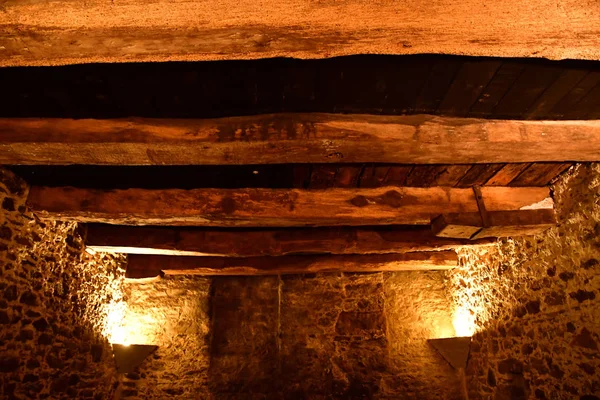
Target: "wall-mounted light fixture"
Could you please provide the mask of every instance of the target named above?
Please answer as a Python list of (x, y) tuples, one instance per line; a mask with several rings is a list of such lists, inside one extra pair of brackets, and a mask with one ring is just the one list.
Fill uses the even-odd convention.
[(466, 370), (470, 349), (471, 342), (472, 338), (469, 336), (460, 336), (456, 337), (435, 339), (429, 339), (428, 342), (452, 367), (458, 371), (458, 374), (464, 399), (469, 400), (465, 370)]
[(152, 345), (131, 345), (113, 344), (112, 347), (118, 373), (129, 373), (134, 372), (135, 369), (141, 365), (144, 360), (158, 348), (158, 346)]
[(428, 342), (451, 366), (458, 370), (466, 368), (468, 358), (470, 350), (471, 337), (450, 337), (452, 338), (429, 339)]

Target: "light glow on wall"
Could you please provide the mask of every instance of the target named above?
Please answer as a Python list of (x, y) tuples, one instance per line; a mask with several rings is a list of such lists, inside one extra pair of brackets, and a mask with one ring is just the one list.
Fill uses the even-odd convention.
[(456, 336), (471, 336), (476, 332), (475, 315), (468, 308), (464, 307), (458, 307), (455, 311), (453, 317), (453, 324)]
[(144, 312), (144, 309), (138, 307), (134, 310), (128, 306), (126, 302), (122, 300), (108, 305), (103, 333), (109, 342), (113, 344), (132, 345), (153, 344), (155, 338), (157, 325), (158, 321), (149, 312)]

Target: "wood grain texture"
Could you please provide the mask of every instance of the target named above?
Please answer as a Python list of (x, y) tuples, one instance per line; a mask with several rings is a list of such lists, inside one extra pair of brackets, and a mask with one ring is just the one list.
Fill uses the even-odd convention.
[[(470, 241), (441, 238), (433, 235), (429, 226), (396, 226), (352, 228), (344, 227), (307, 228), (258, 230), (254, 229), (240, 229), (232, 230), (186, 227), (143, 227), (90, 224), (86, 226), (86, 246), (96, 251), (136, 254), (207, 256), (240, 257), (275, 256), (309, 254), (374, 254), (399, 253), (453, 249), (461, 245), (474, 244)], [(476, 244), (484, 244), (488, 241), (481, 241)]]
[(554, 210), (550, 209), (539, 209), (535, 210), (501, 211), (488, 212), (489, 224), (484, 227), (479, 213), (454, 213), (441, 215), (432, 221), (432, 230), (435, 235), (448, 238), (473, 239), (478, 239), (496, 237), (508, 237), (529, 236), (538, 234), (556, 225), (556, 219)]
[(458, 258), (454, 250), (395, 254), (359, 255), (337, 255), (262, 257), (244, 258), (165, 256), (153, 255), (129, 255), (126, 278), (142, 278), (155, 277), (162, 272), (167, 275), (262, 275), (299, 274), (329, 272), (385, 272), (419, 270), (444, 270), (456, 267)]
[(592, 70), (584, 77), (565, 95), (561, 99), (549, 112), (551, 118), (570, 119), (573, 115), (578, 114), (578, 110), (577, 106), (600, 82), (600, 71)]
[(503, 167), (502, 164), (476, 164), (478, 165), (473, 165), (455, 186), (464, 188), (467, 187), (471, 187), (477, 185), (483, 185)]
[(492, 115), (495, 118), (516, 118), (523, 113), (523, 110), (528, 110), (534, 103), (544, 92), (548, 85), (548, 82), (554, 82), (560, 75), (562, 71), (557, 66), (541, 65), (529, 65), (517, 79), (510, 89), (502, 98), (493, 110)]
[[(184, 190), (176, 189), (154, 190), (135, 189), (117, 190), (101, 190), (58, 187), (34, 187), (29, 190), (28, 206), (40, 216), (73, 221), (136, 225), (168, 225), (246, 227), (328, 226), (359, 225), (400, 225), (429, 224), (431, 215), (456, 212), (477, 212), (477, 207), (472, 189), (387, 187), (371, 189), (339, 189), (317, 190), (283, 189), (200, 189)], [(549, 198), (549, 190), (545, 188), (522, 188), (490, 187), (482, 189), (486, 206), (490, 210), (516, 210), (536, 204)]]
[(588, 71), (583, 69), (564, 70), (553, 84), (549, 86), (524, 115), (526, 119), (539, 119), (539, 118), (549, 114), (552, 109), (557, 106), (558, 103), (587, 75)]
[(567, 163), (534, 163), (527, 168), (509, 184), (509, 186), (522, 187), (530, 186), (531, 182), (536, 182), (536, 184), (547, 184), (571, 166), (573, 164)]
[(360, 175), (363, 168), (360, 166), (342, 166), (338, 168), (338, 172), (335, 178), (334, 187), (346, 188), (351, 187), (357, 187), (358, 185)]
[(468, 61), (464, 63), (454, 79), (438, 109), (438, 113), (449, 115), (466, 115), (471, 107), (491, 80), (502, 63), (497, 60), (482, 60), (477, 61)]
[(257, 3), (249, 0), (209, 2), (176, 0), (157, 0), (149, 4), (140, 0), (113, 2), (94, 0), (83, 2), (60, 0), (50, 2), (41, 0), (3, 2), (0, 17), (0, 66), (49, 65), (100, 62), (178, 61), (228, 59), (250, 59), (276, 57), (317, 58), (354, 54), (461, 54), (479, 56), (524, 57), (542, 57), (554, 59), (600, 59), (599, 19), (596, 3), (564, 0), (507, 0), (484, 5), (474, 0), (461, 1), (440, 0), (433, 7), (418, 0), (379, 2), (360, 0), (346, 2), (295, 0)]
[[(517, 164), (507, 164), (497, 171), (485, 184), (489, 186), (507, 186), (521, 174), (525, 170), (531, 165), (527, 163), (519, 163)], [(537, 181), (535, 186), (542, 186), (547, 184), (547, 182), (541, 182)]]
[(109, 120), (25, 119), (0, 119), (0, 164), (190, 165), (280, 164), (285, 163), (370, 163), (445, 164), (534, 162), (539, 161), (600, 161), (600, 121), (516, 121), (471, 119), (423, 115), (397, 116), (318, 114), (272, 114), (267, 115), (200, 120), (168, 120), (146, 119)]
[(525, 63), (518, 63), (504, 62), (496, 72), (494, 76), (482, 91), (478, 99), (471, 107), (468, 115), (471, 117), (480, 117), (490, 115), (492, 111), (498, 104), (510, 89), (526, 67)]

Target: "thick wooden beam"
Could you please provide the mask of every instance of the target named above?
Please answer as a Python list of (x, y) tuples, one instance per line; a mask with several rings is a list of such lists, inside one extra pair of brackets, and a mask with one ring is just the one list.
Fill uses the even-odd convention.
[(302, 163), (371, 163), (442, 164), (552, 162), (578, 161), (583, 162), (600, 161), (600, 121), (515, 121), (441, 117), (428, 115), (398, 116), (310, 114), (278, 114), (199, 120), (126, 119), (118, 120), (22, 119), (0, 119), (0, 164), (184, 165), (269, 164)]
[(328, 272), (387, 272), (417, 270), (442, 270), (454, 268), (457, 264), (457, 255), (453, 250), (444, 251), (407, 253), (401, 254), (352, 255), (314, 255), (271, 257), (238, 258), (216, 257), (190, 257), (146, 255), (129, 255), (128, 264), (126, 278), (144, 278), (155, 277), (163, 273), (167, 275), (261, 275), (298, 274)]
[[(418, 224), (429, 225), (431, 217), (444, 213), (477, 212), (477, 204), (471, 189), (433, 187), (429, 188), (388, 187), (368, 189), (338, 189), (316, 190), (284, 189), (199, 189), (185, 190), (177, 189), (155, 190), (137, 189), (115, 190), (101, 190), (61, 187), (33, 187), (29, 191), (28, 206), (40, 216), (82, 222), (94, 222), (131, 225), (168, 225), (246, 227), (338, 226), (351, 225), (409, 225)], [(481, 190), (488, 211), (517, 210), (526, 207), (553, 207), (548, 188), (522, 188), (486, 187)]]
[(232, 0), (214, 1), (156, 0), (151, 3), (141, 0), (114, 1), (90, 0), (83, 2), (67, 0), (4, 1), (0, 9), (0, 66), (31, 65), (52, 65), (72, 63), (195, 60), (251, 59), (283, 56), (301, 58), (329, 57), (351, 54), (461, 54), (481, 56), (600, 59), (600, 17), (593, 2), (562, 0), (504, 0), (488, 5), (475, 0), (438, 0), (434, 7), (419, 0), (376, 2), (358, 0), (350, 2), (322, 2), (317, 4), (309, 0), (289, 0), (257, 3), (250, 0)]
[[(473, 241), (468, 240), (441, 238), (434, 235), (429, 226), (387, 226), (354, 228), (346, 227), (305, 228), (260, 230), (252, 229), (227, 230), (187, 227), (142, 227), (89, 224), (86, 228), (86, 246), (94, 251), (136, 254), (205, 256), (243, 257), (274, 256), (309, 254), (371, 254), (398, 253), (452, 249), (464, 245), (473, 245)], [(482, 244), (490, 242), (483, 240), (474, 244)]]
[(432, 220), (432, 230), (435, 235), (448, 238), (477, 239), (496, 237), (527, 236), (538, 234), (557, 225), (554, 209), (537, 209), (535, 210), (503, 211), (488, 212), (487, 216), (489, 220), (489, 224), (484, 227), (480, 213), (474, 213), (444, 214)]

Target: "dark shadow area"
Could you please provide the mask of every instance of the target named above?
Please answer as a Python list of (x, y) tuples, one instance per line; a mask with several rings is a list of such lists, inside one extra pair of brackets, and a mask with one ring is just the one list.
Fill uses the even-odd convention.
[(282, 58), (240, 61), (141, 63), (121, 64), (93, 64), (56, 67), (24, 67), (0, 69), (0, 117), (120, 118), (133, 116), (157, 118), (209, 118), (285, 112), (364, 113), (394, 115), (419, 113), (490, 118), (516, 118), (583, 119), (597, 117), (600, 101), (600, 63), (583, 61), (552, 61), (540, 59), (510, 59), (425, 55), (396, 56), (384, 55), (360, 55), (316, 60), (303, 60)]

